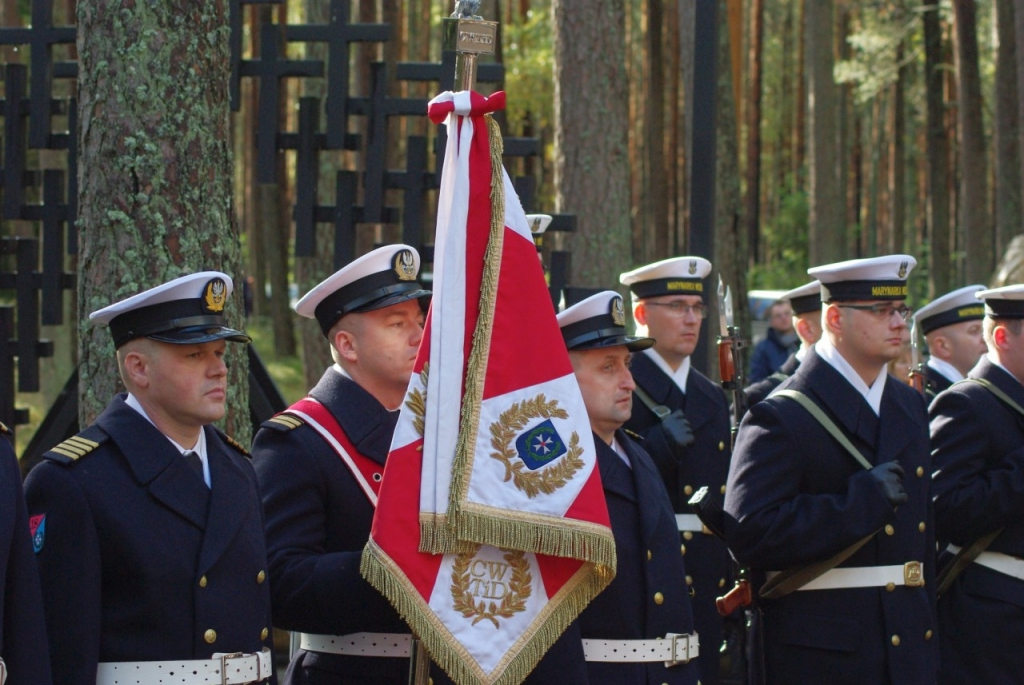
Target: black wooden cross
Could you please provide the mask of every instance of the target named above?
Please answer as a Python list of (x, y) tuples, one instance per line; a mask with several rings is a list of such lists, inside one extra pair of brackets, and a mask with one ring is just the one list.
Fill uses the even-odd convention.
[[(30, 121), (28, 145), (33, 148), (48, 148), (50, 126), (52, 80), (57, 74), (53, 74), (52, 46), (56, 44), (73, 44), (76, 40), (76, 30), (75, 26), (53, 27), (53, 0), (32, 0), (31, 26), (23, 28), (0, 28), (0, 45), (28, 45), (30, 49), (31, 79)], [(61, 75), (67, 76), (65, 69)]]
[(39, 388), (39, 359), (53, 356), (53, 341), (39, 339), (39, 300), (38, 293), (41, 282), (41, 275), (38, 271), (39, 247), (38, 240), (34, 238), (17, 238), (5, 237), (0, 240), (0, 254), (15, 256), (15, 273), (0, 272), (0, 289), (14, 289), (17, 312), (17, 322), (18, 390), (22, 392), (37, 392)]
[(16, 393), (14, 359), (17, 354), (17, 341), (15, 337), (15, 326), (14, 321), (15, 307), (3, 305), (0, 309), (0, 420), (13, 431), (16, 425), (27, 424), (30, 418), (28, 409), (15, 409), (15, 403)]
[(246, 60), (241, 63), (241, 75), (259, 77), (260, 82), (257, 145), (257, 182), (262, 183), (276, 183), (276, 162), (278, 150), (277, 139), (280, 102), (280, 79), (287, 77), (317, 77), (323, 75), (324, 65), (322, 61), (312, 60), (292, 60), (280, 59), (281, 49), (281, 26), (273, 24), (264, 24), (260, 32), (260, 60)]
[(240, 96), (240, 84), (242, 57), (242, 44), (245, 31), (243, 24), (244, 16), (243, 5), (265, 4), (270, 5), (280, 5), (285, 0), (229, 0), (229, 44), (231, 69), (230, 84), (230, 106), (232, 111), (238, 111), (241, 105)]
[(427, 110), (427, 100), (423, 98), (388, 98), (387, 93), (387, 64), (382, 62), (376, 62), (371, 65), (371, 96), (367, 98), (349, 98), (349, 112), (367, 116), (367, 141), (363, 187), (364, 199), (364, 215), (362, 220), (367, 223), (384, 223), (384, 184), (387, 156), (387, 120), (393, 116), (425, 115)]
[(406, 146), (406, 171), (387, 171), (384, 180), (386, 188), (403, 189), (402, 242), (415, 247), (422, 252), (424, 245), (423, 201), (426, 191), (438, 188), (434, 176), (427, 168), (427, 138), (423, 136), (408, 136)]
[(329, 23), (314, 25), (288, 25), (285, 29), (285, 40), (291, 42), (323, 42), (328, 44), (326, 110), (327, 126), (326, 141), (327, 149), (351, 149), (345, 146), (345, 134), (347, 123), (347, 100), (349, 93), (349, 45), (355, 42), (384, 42), (390, 40), (391, 28), (389, 24), (363, 23), (349, 23), (351, 0), (331, 0)]
[(2, 218), (11, 220), (20, 218), (21, 206), (24, 199), (26, 156), (25, 121), (29, 105), (25, 97), (27, 69), (24, 65), (10, 63), (6, 65), (4, 78), (6, 91), (2, 110), (4, 118), (3, 183), (3, 191)]
[(74, 273), (64, 271), (64, 226), (68, 219), (68, 207), (65, 203), (64, 188), (64, 171), (51, 169), (43, 171), (43, 205), (25, 205), (22, 209), (22, 218), (42, 223), (43, 254), (42, 263), (42, 324), (47, 325), (61, 325), (63, 321), (63, 290), (76, 288), (76, 277)]

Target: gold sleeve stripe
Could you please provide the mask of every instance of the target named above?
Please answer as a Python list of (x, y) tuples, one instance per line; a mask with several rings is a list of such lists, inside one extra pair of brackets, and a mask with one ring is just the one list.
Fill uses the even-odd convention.
[(75, 460), (87, 454), (98, 447), (99, 443), (78, 436), (74, 436), (54, 447), (50, 451)]
[(296, 428), (304, 424), (302, 420), (287, 414), (278, 414), (267, 421), (275, 423), (291, 429)]

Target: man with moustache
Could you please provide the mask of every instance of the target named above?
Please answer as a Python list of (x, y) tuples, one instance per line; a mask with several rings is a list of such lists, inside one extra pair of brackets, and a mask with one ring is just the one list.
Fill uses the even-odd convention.
[(821, 307), (820, 284), (817, 280), (783, 294), (781, 300), (789, 302), (792, 309), (793, 326), (801, 342), (800, 348), (786, 360), (776, 372), (744, 389), (748, 406), (762, 400), (786, 379), (794, 374), (809, 351), (821, 337)]
[(211, 682), (250, 683), (274, 680), (270, 652), (270, 610), (262, 513), (255, 476), (246, 449), (211, 425), (225, 414), (227, 368), (224, 359), (227, 341), (249, 343), (249, 336), (225, 326), (224, 312), (232, 291), (232, 279), (220, 272), (200, 272), (176, 279), (91, 313), (91, 321), (109, 325), (126, 394), (117, 395), (91, 426), (48, 451), (26, 480), (26, 496), (43, 593), (54, 682), (64, 685), (112, 685), (125, 682), (162, 683), (173, 673), (175, 684), (204, 685)]
[(985, 288), (981, 285), (971, 285), (951, 292), (936, 299), (915, 313), (915, 320), (925, 337), (930, 357), (925, 367), (925, 392), (929, 401), (956, 382), (964, 379), (987, 350), (983, 334), (984, 305), (974, 296)]
[(699, 681), (698, 638), (694, 631), (683, 557), (680, 552), (673, 513), (663, 483), (650, 457), (620, 427), (631, 415), (634, 385), (629, 369), (632, 353), (650, 347), (654, 340), (626, 335), (622, 297), (613, 291), (600, 292), (561, 312), (557, 317), (594, 434), (599, 468), (616, 545), (617, 571), (613, 582), (589, 604), (567, 633), (574, 634), (577, 626), (583, 640), (590, 684), (625, 683), (632, 685), (696, 685)]
[(956, 553), (971, 553), (937, 604), (942, 657), (941, 684), (1019, 682), (1024, 660), (1019, 644), (1024, 633), (1024, 523), (1021, 513), (1024, 493), (1024, 365), (1024, 285), (1017, 284), (973, 293), (984, 305), (983, 329), (988, 351), (962, 381), (939, 393), (930, 406), (935, 521), (944, 563)]
[(632, 416), (624, 426), (645, 438), (643, 445), (656, 464), (669, 493), (687, 562), (695, 623), (704, 645), (700, 659), (702, 685), (716, 685), (719, 681), (719, 646), (723, 640), (723, 620), (716, 609), (715, 598), (730, 589), (732, 564), (724, 543), (706, 531), (687, 501), (701, 486), (719, 494), (724, 491), (730, 456), (730, 411), (723, 389), (692, 367), (690, 357), (697, 344), (702, 323), (711, 310), (704, 299), (705, 281), (713, 266), (706, 259), (690, 256), (666, 259), (620, 275), (620, 282), (631, 289), (634, 315), (639, 334), (655, 338), (654, 346), (634, 355), (631, 369), (635, 385)]
[(900, 355), (908, 310), (906, 279), (916, 260), (903, 254), (819, 266), (808, 271), (821, 282), (824, 333), (794, 374), (766, 399), (750, 407), (740, 426), (725, 499), (725, 540), (738, 561), (751, 569), (763, 619), (764, 675), (768, 685), (804, 683), (903, 685), (935, 682), (939, 660), (934, 617), (934, 541), (931, 517), (929, 448), (924, 401), (920, 394), (887, 373), (887, 363)]

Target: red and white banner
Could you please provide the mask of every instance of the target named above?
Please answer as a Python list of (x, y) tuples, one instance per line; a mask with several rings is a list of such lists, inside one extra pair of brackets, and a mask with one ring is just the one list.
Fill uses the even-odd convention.
[(501, 134), (488, 113), (504, 107), (503, 92), (488, 98), (469, 92), (443, 94), (430, 102), (430, 118), (447, 124), (449, 134), (439, 199), (432, 300), (423, 340), (389, 455), (370, 541), (363, 556), (363, 575), (396, 606), (434, 658), (458, 683), (520, 683), (565, 628), (614, 575), (614, 547), (587, 414), (565, 350), (526, 217), (501, 163)]

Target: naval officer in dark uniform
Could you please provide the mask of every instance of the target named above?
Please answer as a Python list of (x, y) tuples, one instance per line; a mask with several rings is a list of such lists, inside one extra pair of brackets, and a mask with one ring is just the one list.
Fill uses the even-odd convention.
[[(286, 684), (350, 684), (406, 685), (410, 667), (410, 630), (388, 601), (360, 576), (360, 559), (370, 533), (378, 493), (397, 420), (423, 333), (424, 309), (430, 294), (418, 282), (420, 255), (407, 245), (391, 245), (374, 250), (336, 272), (305, 295), (294, 307), (299, 315), (316, 319), (329, 343), (334, 362), (307, 397), (262, 425), (253, 444), (254, 463), (265, 506), (275, 625), (298, 633), (299, 645), (285, 676)], [(581, 645), (558, 641), (531, 676), (538, 685), (562, 676), (570, 683), (585, 677)], [(435, 684), (450, 682), (435, 665), (430, 672)]]
[(650, 456), (619, 427), (630, 417), (634, 385), (629, 368), (632, 352), (651, 347), (654, 340), (627, 336), (621, 295), (607, 290), (590, 297), (557, 315), (594, 434), (599, 468), (616, 545), (617, 573), (611, 584), (589, 604), (578, 619), (579, 632), (583, 636), (590, 684), (670, 685), (697, 685), (699, 674), (697, 660), (699, 639), (694, 632), (684, 561), (679, 546), (673, 512), (663, 482)]
[(915, 320), (925, 337), (928, 346), (929, 358), (924, 368), (925, 376), (925, 391), (928, 401), (957, 381), (963, 380), (987, 350), (983, 334), (984, 305), (974, 296), (985, 288), (980, 285), (970, 285), (942, 296), (915, 312)]
[[(109, 324), (126, 393), (115, 397), (91, 427), (48, 451), (26, 480), (27, 499), (42, 582), (54, 681), (63, 685), (109, 685), (127, 682), (158, 683), (174, 671), (176, 683), (263, 682), (273, 673), (270, 655), (270, 608), (262, 514), (255, 476), (245, 449), (210, 424), (224, 416), (227, 370), (223, 359), (227, 341), (248, 343), (248, 336), (226, 327), (223, 313), (232, 292), (231, 278), (219, 272), (202, 272), (178, 278), (92, 313), (93, 322)], [(239, 653), (223, 660), (220, 653)]]
[(930, 406), (936, 535), (945, 551), (943, 562), (962, 548), (973, 548), (977, 556), (955, 579), (939, 600), (938, 609), (942, 654), (941, 683), (1019, 683), (1024, 673), (1024, 552), (1024, 347), (1024, 284), (977, 292), (985, 307), (984, 336), (989, 350), (963, 381), (940, 393)]
[(821, 337), (821, 307), (820, 284), (817, 280), (783, 294), (780, 299), (790, 303), (793, 313), (793, 326), (801, 342), (800, 348), (786, 360), (778, 371), (744, 389), (748, 407), (764, 399), (785, 380), (794, 374), (810, 350)]
[(0, 683), (4, 682), (9, 674), (11, 684), (49, 685), (52, 681), (39, 578), (34, 555), (18, 460), (9, 439), (10, 431), (0, 422), (0, 502), (0, 587), (4, 596), (0, 608)]
[[(831, 264), (808, 271), (821, 281), (824, 334), (795, 373), (765, 400), (752, 406), (740, 425), (725, 500), (725, 538), (736, 559), (753, 570), (756, 589), (764, 579), (779, 586), (776, 596), (761, 596), (766, 682), (770, 685), (805, 683), (894, 685), (935, 683), (939, 658), (934, 615), (934, 542), (931, 509), (929, 445), (923, 396), (887, 373), (887, 362), (900, 355), (909, 309), (905, 305), (906, 279), (916, 260), (903, 254)], [(803, 578), (793, 573), (799, 569), (814, 570)]]
[[(706, 531), (688, 503), (690, 496), (703, 486), (716, 493), (724, 492), (730, 457), (730, 411), (723, 389), (692, 367), (690, 356), (696, 346), (703, 320), (710, 311), (705, 299), (705, 281), (713, 266), (701, 257), (679, 257), (644, 266), (621, 275), (619, 281), (630, 288), (638, 334), (656, 338), (655, 346), (634, 355), (631, 370), (637, 387), (633, 399), (633, 414), (624, 426), (645, 438), (644, 446), (654, 461), (666, 485), (676, 518), (690, 577), (695, 623), (704, 646), (700, 660), (703, 685), (716, 685), (719, 681), (719, 647), (723, 639), (723, 620), (716, 608), (715, 599), (730, 589), (732, 564), (723, 542)], [(679, 440), (678, 422), (686, 426), (687, 439)]]

